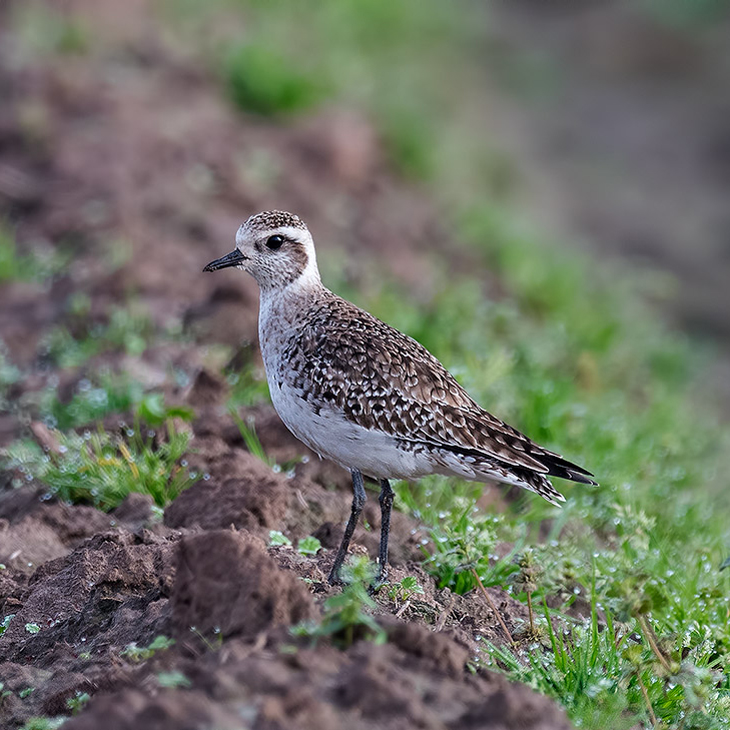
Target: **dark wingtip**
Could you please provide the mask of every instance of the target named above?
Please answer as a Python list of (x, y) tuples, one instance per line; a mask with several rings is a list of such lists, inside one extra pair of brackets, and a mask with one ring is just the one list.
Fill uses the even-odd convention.
[[(590, 478), (584, 474), (576, 472), (572, 470), (566, 470), (566, 477), (563, 477), (569, 479), (575, 482), (597, 486), (600, 484), (593, 479)], [(594, 476), (591, 473), (590, 476)]]

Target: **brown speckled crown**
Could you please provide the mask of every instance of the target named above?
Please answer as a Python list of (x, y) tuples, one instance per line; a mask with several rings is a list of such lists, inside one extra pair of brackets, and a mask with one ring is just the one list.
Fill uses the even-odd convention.
[(244, 227), (254, 232), (270, 230), (285, 227), (297, 228), (303, 230), (307, 230), (307, 226), (299, 216), (288, 212), (275, 210), (273, 211), (264, 211), (252, 216), (244, 223)]

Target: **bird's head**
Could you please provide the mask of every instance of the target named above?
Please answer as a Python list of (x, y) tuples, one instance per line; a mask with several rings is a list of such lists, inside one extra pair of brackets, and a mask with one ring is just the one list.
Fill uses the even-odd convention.
[(313, 240), (305, 223), (296, 215), (281, 211), (265, 211), (252, 216), (239, 227), (236, 236), (236, 248), (230, 253), (209, 263), (202, 271), (214, 271), (228, 267), (235, 267), (248, 272), (256, 279), (262, 290), (282, 289), (296, 282), (301, 285), (320, 283)]

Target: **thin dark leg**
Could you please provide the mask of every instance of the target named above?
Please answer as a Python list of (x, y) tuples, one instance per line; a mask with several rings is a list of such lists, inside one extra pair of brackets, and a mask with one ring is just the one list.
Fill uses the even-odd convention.
[(361, 472), (357, 470), (351, 470), (352, 475), (354, 495), (352, 503), (351, 512), (342, 541), (336, 556), (328, 578), (330, 584), (340, 583), (339, 572), (346, 556), (353, 533), (366, 500), (363, 477)]
[(390, 523), (392, 507), (395, 495), (387, 479), (380, 479), (381, 490), (379, 500), (381, 508), (381, 530), (379, 556), (379, 569), (377, 578), (377, 582), (381, 583), (386, 580), (388, 573), (388, 544), (390, 528)]

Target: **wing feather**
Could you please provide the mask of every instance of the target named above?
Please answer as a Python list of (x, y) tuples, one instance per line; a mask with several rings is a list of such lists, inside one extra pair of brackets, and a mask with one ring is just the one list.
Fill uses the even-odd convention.
[(435, 357), (418, 342), (350, 303), (330, 293), (314, 310), (303, 329), (294, 333), (289, 340), (282, 361), (283, 373), (306, 398), (338, 408), (351, 421), (367, 429), (379, 429), (404, 441), (493, 459), (517, 469), (587, 483), (594, 483), (589, 472), (540, 446), (520, 432), (481, 408)]

